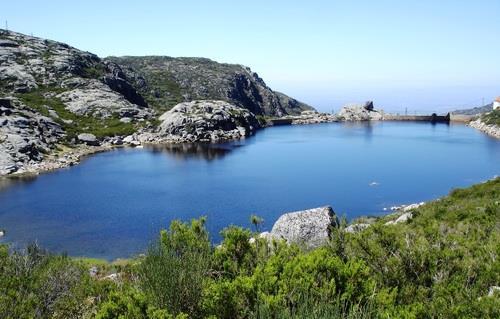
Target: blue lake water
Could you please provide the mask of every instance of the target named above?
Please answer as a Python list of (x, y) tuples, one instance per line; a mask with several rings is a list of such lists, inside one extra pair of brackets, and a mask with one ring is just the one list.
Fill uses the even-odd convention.
[(161, 228), (167, 227), (172, 219), (188, 220), (205, 214), (208, 218), (207, 225), (215, 242), (219, 240), (218, 232), (224, 227), (233, 224), (250, 227), (249, 218), (252, 213), (265, 218), (264, 228), (269, 229), (281, 213), (331, 204), (337, 214), (352, 217), (384, 214), (383, 207), (430, 200), (447, 194), (452, 188), (468, 186), (500, 174), (500, 142), (464, 125), (454, 125), (402, 122), (340, 123), (268, 128), (243, 141), (214, 145), (186, 145), (167, 148), (123, 149), (103, 153), (87, 158), (78, 166), (49, 173), (28, 181), (4, 181), (0, 186), (0, 229), (6, 229), (7, 235), (1, 240), (19, 246), (35, 241), (53, 251), (111, 259), (130, 256), (143, 251)]

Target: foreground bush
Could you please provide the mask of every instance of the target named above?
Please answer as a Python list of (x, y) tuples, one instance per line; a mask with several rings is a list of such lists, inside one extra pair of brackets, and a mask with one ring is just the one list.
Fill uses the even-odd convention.
[(467, 189), (453, 190), (449, 196), (422, 206), (413, 212), (414, 217), (405, 223), (385, 226), (388, 217), (383, 217), (360, 233), (346, 233), (342, 226), (333, 230), (329, 245), (309, 251), (281, 242), (269, 243), (262, 239), (250, 242), (254, 234), (249, 230), (233, 226), (222, 230), (223, 243), (216, 247), (211, 246), (203, 218), (187, 223), (174, 221), (150, 247), (145, 255), (118, 269), (121, 275), (116, 282), (98, 276), (94, 278), (88, 274), (89, 265), (65, 256), (52, 255), (33, 245), (21, 252), (9, 252), (6, 246), (0, 246), (0, 318), (275, 318), (500, 318), (500, 296), (492, 287), (500, 285), (500, 178)]

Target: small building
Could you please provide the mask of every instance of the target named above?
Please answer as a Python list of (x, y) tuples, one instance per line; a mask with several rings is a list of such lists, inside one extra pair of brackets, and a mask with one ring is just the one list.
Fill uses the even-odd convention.
[(500, 109), (500, 97), (498, 97), (494, 100), (493, 105), (493, 110)]

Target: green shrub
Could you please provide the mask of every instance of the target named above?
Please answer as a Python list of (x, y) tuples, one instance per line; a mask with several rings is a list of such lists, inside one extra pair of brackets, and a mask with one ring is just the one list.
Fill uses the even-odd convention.
[(90, 264), (97, 263), (102, 267), (102, 261), (78, 260), (49, 254), (35, 246), (30, 246), (24, 252), (10, 251), (5, 245), (0, 247), (0, 318), (68, 318), (81, 317), (116, 318), (223, 318), (500, 318), (500, 295), (488, 296), (489, 288), (500, 284), (500, 178), (465, 189), (451, 191), (450, 196), (426, 204), (413, 211), (414, 217), (406, 223), (385, 226), (386, 218), (376, 220), (369, 228), (357, 233), (344, 232), (345, 220), (333, 231), (329, 245), (307, 251), (280, 241), (268, 242), (264, 239), (250, 240), (254, 234), (249, 230), (233, 226), (222, 230), (223, 241), (219, 247), (211, 248), (204, 217), (186, 224), (176, 220), (160, 236), (143, 257), (130, 261), (130, 265), (114, 268), (123, 274), (119, 283), (91, 278), (87, 272)]
[(487, 124), (491, 125), (495, 125), (500, 126), (500, 109), (497, 109), (485, 114), (482, 116), (482, 120)]
[[(87, 116), (77, 115), (66, 109), (65, 105), (61, 101), (60, 99), (54, 96), (49, 97), (48, 93), (52, 95), (62, 93), (65, 89), (53, 87), (42, 87), (32, 92), (17, 94), (17, 97), (28, 106), (45, 116), (50, 117), (49, 109), (53, 110), (59, 115), (54, 120), (60, 124), (64, 129), (67, 135), (67, 141), (70, 141), (81, 133), (90, 133), (99, 138), (110, 136), (120, 136), (133, 134), (138, 128), (132, 123), (122, 123), (117, 115), (113, 117), (105, 119), (96, 118), (91, 116)], [(68, 124), (63, 120), (70, 120), (73, 122)]]
[(150, 247), (138, 270), (141, 287), (158, 308), (167, 309), (176, 315), (183, 313), (187, 313), (195, 317), (200, 316), (201, 300), (204, 282), (209, 273), (211, 250), (208, 234), (204, 227), (205, 219), (201, 218), (188, 224), (177, 221), (172, 222), (168, 231), (162, 231), (159, 240)]
[(32, 318), (36, 317), (43, 318), (61, 318), (76, 317), (81, 315), (87, 310), (83, 301), (91, 292), (88, 274), (76, 263), (66, 256), (58, 256), (52, 255), (41, 249), (36, 245), (29, 245), (25, 251), (9, 253), (6, 245), (0, 247), (0, 318)]

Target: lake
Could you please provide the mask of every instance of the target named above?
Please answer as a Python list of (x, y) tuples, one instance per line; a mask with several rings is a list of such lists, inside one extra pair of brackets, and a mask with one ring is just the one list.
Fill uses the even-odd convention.
[(336, 213), (351, 219), (358, 216), (384, 214), (387, 207), (429, 200), (445, 195), (453, 188), (468, 186), (500, 174), (500, 142), (466, 126), (409, 122), (373, 122), (369, 123), (339, 123), (268, 128), (245, 140), (230, 143), (207, 145), (185, 145), (138, 149), (126, 148), (98, 154), (85, 159), (80, 165), (41, 175), (31, 180), (3, 181), (0, 187), (0, 229), (6, 229), (6, 236), (0, 240), (20, 247), (34, 241), (54, 252), (66, 252), (70, 255), (106, 258), (128, 257), (144, 251), (150, 241), (174, 219), (188, 220), (204, 215), (208, 217), (207, 226), (214, 242), (220, 241), (219, 230), (231, 224), (250, 227), (250, 214), (256, 214), (264, 218), (264, 229), (270, 229), (277, 218), (285, 212), (331, 205)]

